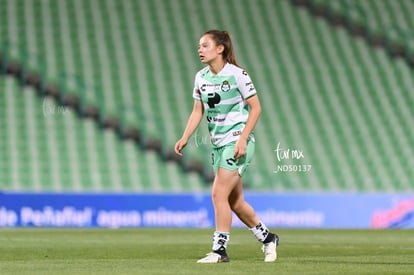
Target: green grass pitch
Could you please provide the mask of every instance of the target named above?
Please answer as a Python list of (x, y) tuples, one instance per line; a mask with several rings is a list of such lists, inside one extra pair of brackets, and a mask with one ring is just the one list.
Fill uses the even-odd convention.
[(197, 264), (196, 260), (206, 254), (211, 249), (212, 230), (196, 229), (0, 229), (0, 274), (150, 274), (316, 274), (414, 274), (414, 230), (276, 230), (281, 238), (278, 254), (279, 258), (275, 263), (264, 263), (260, 245), (248, 230), (238, 229), (233, 230), (228, 250), (231, 263), (211, 264)]

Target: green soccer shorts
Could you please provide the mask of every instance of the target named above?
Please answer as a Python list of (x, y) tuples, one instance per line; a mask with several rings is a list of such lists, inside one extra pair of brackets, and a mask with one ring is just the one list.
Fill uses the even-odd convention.
[(255, 145), (253, 141), (248, 140), (247, 145), (246, 155), (240, 158), (236, 159), (234, 157), (234, 147), (236, 143), (235, 141), (218, 148), (213, 148), (212, 155), (212, 163), (214, 171), (216, 175), (219, 167), (232, 171), (236, 169), (241, 177), (251, 162), (254, 154), (255, 149)]

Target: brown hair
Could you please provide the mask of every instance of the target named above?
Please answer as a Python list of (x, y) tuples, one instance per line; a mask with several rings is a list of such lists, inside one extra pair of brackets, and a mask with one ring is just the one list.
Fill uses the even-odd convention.
[(224, 46), (223, 55), (223, 59), (229, 63), (238, 66), (235, 56), (235, 55), (232, 42), (230, 35), (227, 31), (213, 30), (208, 30), (210, 31), (206, 31), (203, 35), (211, 35), (213, 39), (216, 43), (216, 45), (222, 45)]

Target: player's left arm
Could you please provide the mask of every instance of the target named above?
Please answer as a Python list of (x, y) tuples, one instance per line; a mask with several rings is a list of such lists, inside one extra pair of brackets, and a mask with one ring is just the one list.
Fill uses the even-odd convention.
[(261, 112), (261, 107), (260, 102), (258, 97), (255, 93), (254, 95), (250, 96), (246, 101), (250, 109), (248, 119), (244, 128), (235, 146), (234, 152), (234, 156), (235, 158), (239, 158), (245, 155), (246, 154), (247, 146), (247, 141), (250, 135), (254, 129), (260, 116)]
[(246, 142), (248, 138), (254, 129), (260, 116), (261, 112), (261, 107), (259, 99), (257, 95), (255, 94), (247, 99), (246, 101), (249, 106), (249, 115), (245, 127), (242, 132), (240, 136), (242, 138), (246, 140)]
[(261, 107), (258, 96), (257, 96), (255, 87), (248, 73), (244, 70), (237, 75), (238, 88), (242, 97), (249, 106), (249, 115), (245, 126), (235, 146), (234, 158), (240, 158), (246, 154), (247, 146), (247, 141), (249, 137), (256, 125), (261, 113)]

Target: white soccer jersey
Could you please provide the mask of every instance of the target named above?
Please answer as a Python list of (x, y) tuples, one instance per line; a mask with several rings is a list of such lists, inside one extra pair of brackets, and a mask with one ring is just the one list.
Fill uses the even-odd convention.
[[(221, 71), (217, 75), (213, 75), (207, 66), (196, 73), (193, 95), (194, 98), (203, 102), (206, 117), (213, 147), (220, 147), (238, 139), (238, 138), (245, 126), (249, 113), (248, 107), (246, 99), (256, 94), (255, 88), (247, 72), (240, 68), (232, 64), (227, 63)], [(250, 138), (253, 139), (252, 133)]]

